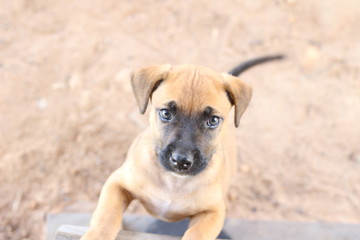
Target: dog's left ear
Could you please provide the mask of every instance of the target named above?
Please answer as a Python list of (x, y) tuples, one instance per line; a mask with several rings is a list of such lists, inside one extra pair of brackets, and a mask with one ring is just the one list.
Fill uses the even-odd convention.
[(242, 116), (250, 102), (250, 100), (252, 96), (252, 88), (250, 85), (236, 77), (232, 76), (228, 74), (224, 73), (222, 76), (224, 80), (225, 84), (225, 89), (226, 91), (231, 104), (235, 106), (235, 115), (234, 122), (236, 127), (240, 126), (239, 125), (241, 116)]
[(139, 108), (141, 114), (145, 113), (148, 103), (149, 99), (153, 93), (163, 80), (165, 80), (171, 68), (171, 65), (167, 64), (165, 65), (151, 66), (139, 69), (131, 73), (131, 83)]

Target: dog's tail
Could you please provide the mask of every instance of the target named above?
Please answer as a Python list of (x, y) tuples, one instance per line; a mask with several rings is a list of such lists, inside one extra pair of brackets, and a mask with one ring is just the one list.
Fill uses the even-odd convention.
[(254, 66), (260, 64), (270, 61), (277, 60), (281, 60), (285, 58), (285, 56), (280, 54), (278, 55), (273, 55), (261, 57), (253, 59), (247, 61), (242, 63), (231, 70), (228, 73), (233, 76), (239, 76), (241, 73)]

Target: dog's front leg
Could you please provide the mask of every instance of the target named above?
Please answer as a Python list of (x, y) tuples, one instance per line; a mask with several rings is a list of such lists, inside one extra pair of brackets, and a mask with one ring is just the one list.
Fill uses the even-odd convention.
[(122, 213), (127, 207), (132, 199), (129, 193), (125, 189), (121, 187), (121, 184), (117, 181), (116, 172), (109, 177), (101, 191), (99, 201), (96, 209), (92, 217), (89, 231), (80, 239), (83, 240), (114, 240), (122, 226)]
[(196, 215), (191, 218), (188, 230), (185, 233), (182, 240), (215, 240), (221, 231), (224, 223), (225, 215), (225, 207), (221, 207), (214, 210), (208, 211), (203, 212)]

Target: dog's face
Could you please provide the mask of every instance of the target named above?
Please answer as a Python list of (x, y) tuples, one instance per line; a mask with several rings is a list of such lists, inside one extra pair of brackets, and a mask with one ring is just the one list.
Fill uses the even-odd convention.
[(167, 170), (179, 175), (193, 176), (203, 171), (211, 161), (213, 154), (220, 148), (222, 129), (226, 127), (227, 117), (232, 105), (235, 105), (235, 124), (238, 125), (240, 117), (248, 104), (251, 97), (251, 88), (239, 79), (228, 75), (221, 75), (207, 68), (185, 65), (174, 67), (167, 65), (162, 65), (143, 69), (133, 73), (132, 78), (132, 85), (142, 113), (145, 111), (148, 99), (151, 98), (152, 108), (150, 115), (150, 124), (153, 131), (155, 152), (162, 166)]

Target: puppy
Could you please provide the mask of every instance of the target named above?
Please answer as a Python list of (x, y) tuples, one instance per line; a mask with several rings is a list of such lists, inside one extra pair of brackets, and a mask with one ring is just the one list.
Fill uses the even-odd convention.
[(236, 169), (236, 146), (233, 126), (228, 126), (230, 108), (235, 108), (234, 121), (235, 128), (239, 126), (240, 120), (250, 101), (252, 94), (252, 88), (246, 83), (235, 76), (250, 67), (266, 61), (283, 58), (280, 56), (271, 56), (246, 62), (235, 68), (227, 74), (220, 74), (208, 68), (190, 65), (182, 65), (178, 66), (164, 65), (146, 67), (131, 73), (131, 81), (134, 93), (141, 113), (145, 113), (149, 100), (151, 101), (150, 126), (133, 141), (124, 164), (109, 177), (102, 189), (97, 207), (92, 217), (90, 230), (80, 239), (84, 240), (115, 239), (122, 225), (122, 213), (133, 199), (138, 199), (151, 215), (166, 221), (176, 221), (189, 217), (191, 222), (181, 240), (211, 240), (216, 238), (221, 230), (225, 219), (225, 203), (231, 177)]

